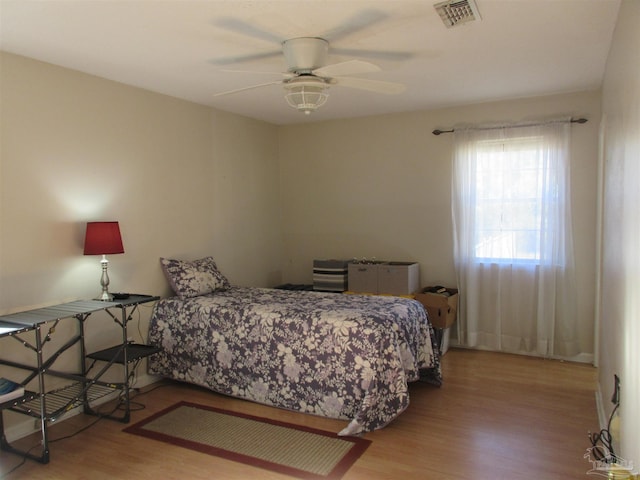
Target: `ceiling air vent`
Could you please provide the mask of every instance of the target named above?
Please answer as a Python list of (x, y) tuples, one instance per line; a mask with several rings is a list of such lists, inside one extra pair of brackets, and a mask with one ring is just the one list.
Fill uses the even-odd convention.
[(433, 5), (446, 27), (449, 28), (481, 19), (476, 5), (473, 0), (450, 0)]

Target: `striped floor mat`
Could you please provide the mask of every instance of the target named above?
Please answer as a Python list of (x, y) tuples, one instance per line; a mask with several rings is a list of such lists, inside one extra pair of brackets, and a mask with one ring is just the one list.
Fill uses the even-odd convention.
[(303, 479), (340, 479), (372, 442), (354, 437), (339, 437), (334, 433), (294, 425), (187, 402), (180, 402), (124, 430), (126, 432), (162, 441), (205, 453), (263, 468)]

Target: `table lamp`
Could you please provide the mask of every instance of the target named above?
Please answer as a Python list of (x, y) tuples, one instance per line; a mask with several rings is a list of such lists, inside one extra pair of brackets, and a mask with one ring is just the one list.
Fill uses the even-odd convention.
[(110, 222), (87, 222), (84, 248), (84, 255), (102, 255), (101, 265), (102, 267), (102, 274), (101, 278), (102, 294), (97, 300), (106, 301), (112, 301), (113, 297), (108, 290), (109, 283), (107, 254), (119, 254), (124, 253), (124, 249), (122, 241), (118, 221)]

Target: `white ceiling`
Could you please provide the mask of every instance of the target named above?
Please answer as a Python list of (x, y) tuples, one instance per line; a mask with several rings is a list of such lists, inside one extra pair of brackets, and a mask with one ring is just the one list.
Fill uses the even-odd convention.
[[(433, 7), (438, 0), (405, 1), (325, 0), (0, 0), (0, 48), (6, 51), (277, 124), (284, 124), (428, 109), (495, 100), (594, 89), (600, 87), (620, 0), (475, 0), (482, 20), (447, 29)], [(372, 79), (404, 83), (407, 91), (399, 95), (383, 95), (334, 85), (326, 104), (308, 117), (285, 104), (282, 86), (274, 85), (216, 98), (215, 93), (280, 79), (279, 75), (223, 72), (230, 69), (277, 73), (286, 70), (282, 55), (261, 55), (278, 52), (282, 40), (302, 36), (321, 36), (330, 42), (330, 63), (357, 58), (377, 64), (383, 71), (360, 76)], [(259, 58), (231, 61), (252, 55)]]

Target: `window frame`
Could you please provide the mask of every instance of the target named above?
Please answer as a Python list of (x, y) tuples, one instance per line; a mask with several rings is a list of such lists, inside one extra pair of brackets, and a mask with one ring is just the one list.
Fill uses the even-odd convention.
[[(484, 264), (490, 263), (533, 266), (542, 264), (542, 242), (544, 215), (543, 201), (546, 191), (544, 177), (549, 175), (548, 169), (554, 166), (545, 165), (544, 150), (544, 135), (525, 135), (520, 137), (492, 139), (478, 141), (473, 169), (474, 182), (476, 187), (473, 202), (474, 237), (473, 242), (473, 262)], [(505, 194), (504, 184), (499, 195), (492, 197), (480, 183), (488, 177), (499, 175), (498, 183), (508, 181), (521, 181), (522, 174), (528, 171), (535, 173), (535, 179), (528, 195), (511, 196)], [(512, 241), (524, 232), (532, 237), (533, 248), (528, 249), (531, 254), (526, 255), (525, 248), (512, 250), (510, 255), (505, 254), (506, 248), (499, 249), (492, 255), (491, 247), (482, 252), (482, 244), (500, 241), (498, 237), (506, 235)], [(516, 216), (517, 208), (504, 208), (513, 203), (525, 206), (529, 205), (533, 215), (532, 219), (519, 227)], [(491, 212), (482, 214), (481, 210), (493, 202), (497, 208), (493, 215), (500, 215), (500, 221), (490, 220)], [(510, 168), (514, 162), (526, 164), (516, 168)], [(557, 176), (552, 179), (555, 186), (557, 202)], [(486, 228), (493, 223), (497, 228)], [(529, 150), (531, 158), (527, 159), (526, 155)], [(505, 217), (511, 218), (505, 222)], [(489, 163), (497, 164), (492, 167)]]

